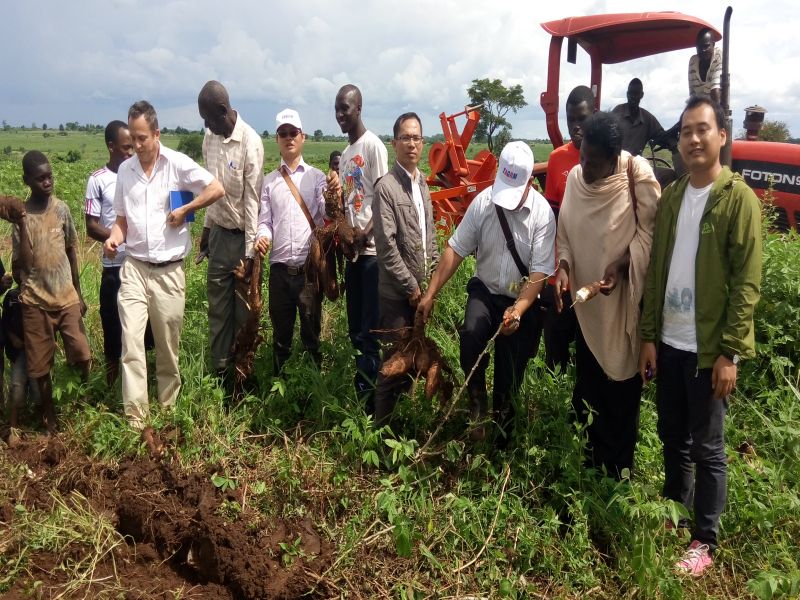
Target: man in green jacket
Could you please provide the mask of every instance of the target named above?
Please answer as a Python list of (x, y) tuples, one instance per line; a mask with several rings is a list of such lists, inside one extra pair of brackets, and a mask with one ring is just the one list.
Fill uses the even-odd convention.
[(759, 299), (762, 260), (760, 210), (759, 200), (739, 175), (720, 165), (720, 152), (726, 141), (722, 109), (708, 97), (691, 97), (680, 119), (679, 151), (689, 173), (664, 190), (657, 214), (650, 265), (645, 289), (641, 331), (640, 373), (645, 382), (658, 374), (656, 393), (659, 436), (663, 444), (665, 471), (664, 496), (690, 507), (693, 495), (694, 523), (690, 547), (675, 566), (678, 571), (698, 576), (711, 564), (727, 489), (727, 467), (723, 433), (727, 399), (736, 386), (738, 361), (754, 355), (753, 311)]

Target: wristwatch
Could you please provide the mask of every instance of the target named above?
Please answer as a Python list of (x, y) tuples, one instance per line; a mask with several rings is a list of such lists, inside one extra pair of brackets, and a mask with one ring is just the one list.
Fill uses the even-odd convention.
[(726, 352), (722, 352), (722, 355), (732, 362), (734, 366), (738, 365), (740, 361), (740, 356), (737, 354), (732, 354), (732, 355)]

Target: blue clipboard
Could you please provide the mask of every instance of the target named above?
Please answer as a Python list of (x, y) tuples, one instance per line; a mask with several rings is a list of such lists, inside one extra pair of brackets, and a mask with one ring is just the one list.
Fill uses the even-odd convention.
[[(170, 192), (170, 209), (174, 210), (191, 202), (194, 198), (194, 194), (189, 191), (184, 191), (174, 190)], [(185, 222), (195, 222), (195, 216), (194, 211), (189, 211), (185, 217)]]

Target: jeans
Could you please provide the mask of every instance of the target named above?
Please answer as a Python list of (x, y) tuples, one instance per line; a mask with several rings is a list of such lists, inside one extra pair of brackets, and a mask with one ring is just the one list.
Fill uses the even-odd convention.
[(353, 347), (358, 353), (355, 360), (356, 372), (354, 378), (354, 383), (357, 395), (365, 403), (367, 412), (371, 415), (374, 411), (374, 402), (375, 384), (380, 363), (378, 337), (374, 332), (378, 327), (379, 320), (378, 291), (378, 274), (377, 257), (373, 255), (361, 255), (355, 262), (347, 261), (345, 271), (345, 287), (349, 336)]
[(666, 498), (680, 502), (690, 510), (693, 504), (695, 523), (691, 538), (708, 545), (712, 551), (716, 548), (720, 517), (726, 501), (727, 489), (727, 463), (724, 446), (724, 419), (727, 409), (727, 399), (714, 399), (711, 381), (712, 369), (698, 369), (697, 354), (676, 349), (662, 342), (658, 351), (656, 399), (658, 415), (658, 433), (663, 445), (665, 477), (663, 494)]

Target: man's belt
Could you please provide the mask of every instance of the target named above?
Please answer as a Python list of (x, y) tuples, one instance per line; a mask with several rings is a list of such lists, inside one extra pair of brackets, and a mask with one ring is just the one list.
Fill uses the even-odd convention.
[(159, 262), (141, 261), (153, 268), (161, 268), (169, 266), (178, 263), (182, 263), (184, 258), (177, 259), (163, 262)]
[(215, 224), (215, 226), (224, 231), (231, 234), (240, 235), (244, 235), (244, 230), (236, 228), (237, 229), (231, 229), (223, 227), (219, 225)]
[(301, 265), (302, 266), (291, 266), (284, 263), (275, 263), (271, 265), (272, 270), (276, 268), (284, 271), (291, 276), (301, 275), (305, 273), (305, 267)]

